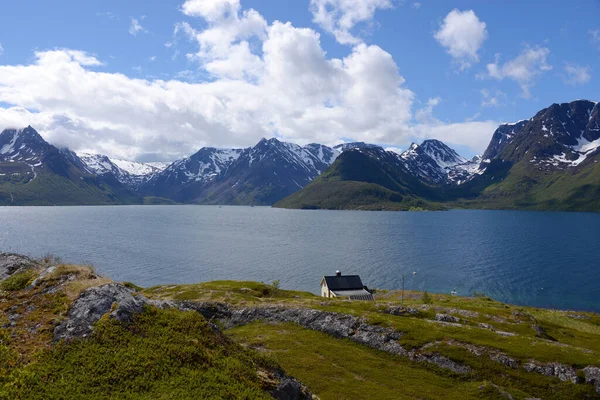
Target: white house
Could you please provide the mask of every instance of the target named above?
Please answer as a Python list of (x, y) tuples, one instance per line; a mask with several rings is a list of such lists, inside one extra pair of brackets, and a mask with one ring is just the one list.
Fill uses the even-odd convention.
[(368, 300), (373, 301), (374, 299), (372, 295), (363, 284), (359, 275), (349, 275), (343, 276), (340, 271), (336, 271), (336, 276), (324, 276), (321, 281), (321, 295), (328, 298), (335, 297), (343, 297), (348, 298), (351, 300)]

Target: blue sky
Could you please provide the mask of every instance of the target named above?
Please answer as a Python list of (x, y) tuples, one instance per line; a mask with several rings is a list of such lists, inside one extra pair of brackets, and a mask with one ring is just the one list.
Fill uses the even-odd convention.
[[(549, 104), (583, 98), (598, 100), (600, 89), (600, 1), (584, 0), (575, 2), (551, 1), (489, 1), (295, 0), (63, 1), (26, 0), (2, 4), (0, 20), (0, 128), (29, 122), (52, 142), (80, 150), (142, 160), (169, 160), (190, 154), (202, 146), (247, 146), (268, 135), (304, 144), (313, 141), (334, 144), (342, 140), (363, 140), (401, 149), (431, 136), (441, 139), (468, 156), (483, 151), (497, 123), (528, 118)], [(241, 42), (249, 49), (239, 52)]]

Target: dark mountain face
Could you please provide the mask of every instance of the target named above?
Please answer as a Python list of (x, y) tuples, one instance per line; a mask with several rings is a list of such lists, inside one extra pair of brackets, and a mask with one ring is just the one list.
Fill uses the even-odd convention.
[(481, 158), (477, 156), (470, 160), (464, 158), (442, 142), (437, 140), (425, 140), (420, 146), (414, 143), (405, 151), (400, 155), (406, 167), (411, 174), (429, 184), (438, 185), (454, 185), (461, 184), (471, 179), (477, 172)]
[(262, 139), (255, 147), (244, 149), (226, 149), (204, 148), (189, 158), (174, 163), (142, 186), (143, 194), (169, 198), (179, 202), (185, 202), (211, 204), (245, 204), (268, 205), (302, 188), (326, 169), (340, 152), (323, 145), (311, 144), (304, 147), (274, 139)]
[(270, 205), (284, 197), (299, 190), (305, 186), (320, 174), (330, 165), (325, 162), (333, 158), (334, 152), (324, 146), (318, 149), (313, 144), (308, 148), (293, 144), (282, 142), (274, 138), (269, 140), (263, 139), (254, 147), (243, 151), (237, 159), (231, 163), (225, 172), (217, 176), (214, 181), (208, 186), (203, 194), (205, 198), (197, 201), (212, 204), (247, 204)]
[(582, 100), (569, 103), (555, 104), (537, 113), (532, 119), (513, 124), (502, 125), (495, 133), (489, 146), (484, 155), (485, 166), (490, 159), (498, 158), (515, 164), (521, 161), (526, 161), (540, 168), (550, 170), (563, 170), (579, 166), (590, 161), (590, 157), (595, 155), (600, 144), (600, 117), (597, 103)]
[(121, 204), (125, 202), (133, 202), (136, 198), (117, 182), (109, 180), (104, 180), (92, 175), (75, 153), (68, 150), (60, 150), (46, 142), (33, 128), (28, 127), (21, 130), (5, 130), (0, 135), (0, 204), (24, 205), (33, 204)]
[(529, 208), (600, 211), (600, 201), (596, 195), (600, 193), (600, 125), (597, 103), (583, 100), (579, 100), (569, 103), (555, 104), (537, 113), (533, 118), (513, 124), (504, 124), (496, 131), (484, 155), (480, 170), (475, 178), (456, 192), (458, 197), (474, 198), (480, 203), (499, 208)]
[(227, 149), (203, 148), (188, 158), (176, 161), (161, 172), (153, 176), (140, 187), (140, 192), (149, 195), (168, 198), (181, 202), (191, 202), (202, 195), (206, 187), (220, 175), (225, 173), (229, 167), (245, 150), (241, 149)]
[(425, 148), (414, 143), (412, 143), (410, 147), (400, 155), (404, 163), (404, 164), (410, 173), (419, 178), (432, 184), (442, 184), (446, 182), (447, 176), (442, 167), (427, 153)]
[(467, 159), (462, 157), (454, 150), (439, 140), (430, 139), (424, 141), (421, 145), (423, 152), (433, 159), (440, 167), (450, 167), (467, 162)]

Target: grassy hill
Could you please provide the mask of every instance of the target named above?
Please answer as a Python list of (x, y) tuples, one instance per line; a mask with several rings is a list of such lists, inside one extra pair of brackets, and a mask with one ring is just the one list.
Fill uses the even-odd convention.
[(140, 203), (139, 199), (128, 191), (118, 182), (108, 182), (99, 177), (79, 175), (76, 180), (53, 173), (40, 172), (35, 179), (24, 181), (19, 179), (0, 177), (0, 205), (38, 206), (57, 205), (115, 205)]
[[(88, 267), (68, 265), (50, 257), (36, 262), (36, 266), (13, 274), (0, 283), (0, 399), (121, 398), (164, 399), (171, 398), (250, 399), (271, 398), (276, 373), (282, 371), (300, 380), (321, 400), (334, 399), (600, 399), (600, 386), (595, 386), (593, 374), (600, 365), (600, 315), (594, 313), (540, 309), (499, 303), (482, 295), (463, 297), (415, 292), (376, 291), (374, 303), (322, 298), (306, 292), (282, 290), (277, 283), (221, 281), (189, 285), (165, 285), (144, 289), (128, 283), (133, 298), (154, 300), (127, 323), (112, 318), (121, 305), (116, 302), (98, 321), (90, 337), (65, 341), (53, 341), (54, 328), (70, 317), (75, 303), (92, 288), (103, 288), (110, 281), (97, 275)], [(354, 328), (336, 332), (335, 325), (347, 323)], [(299, 320), (277, 320), (285, 311)], [(365, 343), (361, 335), (374, 334), (375, 341)], [(321, 317), (330, 322), (322, 326), (312, 323)], [(243, 316), (258, 315), (252, 321)]]
[(274, 207), (283, 208), (316, 209), (392, 210), (439, 209), (444, 208), (434, 202), (440, 198), (433, 187), (427, 186), (404, 172), (387, 159), (378, 159), (360, 151), (351, 150), (342, 153), (330, 168), (303, 189), (276, 203)]

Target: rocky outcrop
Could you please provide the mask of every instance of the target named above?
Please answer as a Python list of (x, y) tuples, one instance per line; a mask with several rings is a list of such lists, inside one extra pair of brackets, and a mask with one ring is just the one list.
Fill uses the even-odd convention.
[(599, 395), (600, 393), (600, 367), (597, 367), (589, 366), (583, 369), (585, 375), (585, 379), (587, 383), (593, 384), (596, 386), (596, 390)]
[(309, 309), (277, 307), (256, 307), (236, 310), (232, 310), (229, 318), (222, 321), (226, 327), (244, 325), (258, 320), (276, 322), (291, 322), (308, 329), (326, 333), (337, 338), (346, 338), (364, 345), (394, 354), (407, 356), (407, 352), (396, 341), (403, 335), (395, 330), (369, 324), (363, 319), (348, 315)]
[(396, 341), (401, 338), (402, 333), (389, 328), (368, 324), (365, 319), (349, 315), (311, 309), (291, 308), (277, 306), (271, 307), (253, 307), (241, 309), (230, 309), (226, 304), (218, 303), (170, 302), (171, 305), (183, 310), (194, 310), (200, 313), (209, 320), (218, 319), (227, 328), (244, 325), (257, 321), (294, 323), (308, 329), (325, 333), (338, 338), (345, 338), (353, 341), (391, 354), (408, 357), (414, 361), (432, 363), (459, 374), (464, 374), (470, 371), (470, 367), (455, 362), (439, 354), (413, 350), (408, 352)]
[(438, 313), (435, 317), (435, 320), (441, 322), (456, 323), (460, 323), (461, 321), (459, 318), (451, 315)]
[(398, 316), (416, 316), (420, 314), (420, 311), (416, 309), (408, 307), (400, 306), (390, 306), (383, 310), (384, 314), (385, 313)]
[(287, 375), (282, 370), (267, 371), (259, 370), (258, 374), (261, 379), (272, 387), (269, 391), (270, 395), (275, 399), (280, 400), (308, 400), (317, 399), (304, 384), (292, 377)]
[[(226, 304), (218, 303), (201, 303), (161, 301), (150, 300), (121, 284), (114, 283), (88, 289), (76, 300), (68, 314), (68, 318), (54, 329), (54, 341), (67, 340), (72, 340), (76, 338), (86, 338), (92, 333), (94, 324), (107, 314), (112, 318), (124, 323), (130, 323), (135, 315), (141, 313), (146, 305), (154, 306), (162, 309), (175, 308), (185, 311), (196, 311), (203, 315), (209, 322), (215, 318), (225, 318), (233, 315)], [(312, 400), (313, 396), (307, 387), (296, 379), (287, 375), (279, 369), (268, 371), (258, 371), (259, 376), (272, 388), (268, 391), (275, 400)], [(216, 334), (223, 335), (216, 325), (210, 324)], [(230, 340), (224, 337), (223, 340)]]
[(71, 340), (75, 338), (83, 338), (89, 336), (93, 329), (93, 325), (98, 321), (106, 314), (110, 312), (110, 317), (118, 320), (122, 322), (130, 322), (135, 314), (142, 312), (143, 306), (149, 303), (148, 299), (138, 294), (134, 295), (134, 291), (121, 284), (108, 284), (102, 286), (90, 288), (83, 292), (73, 305), (68, 314), (68, 318), (55, 328), (54, 333), (54, 341)]
[(16, 254), (10, 253), (0, 253), (0, 281), (5, 279), (15, 274), (19, 273), (24, 272), (30, 269), (37, 268), (39, 265), (33, 260), (28, 257)]
[(446, 357), (436, 353), (431, 353), (411, 352), (409, 356), (410, 356), (411, 360), (419, 362), (427, 362), (435, 364), (441, 368), (448, 369), (458, 374), (464, 374), (468, 373), (472, 370), (469, 366), (455, 362)]
[(557, 340), (546, 332), (544, 328), (536, 324), (532, 324), (532, 329), (536, 332), (536, 336), (547, 340), (554, 341), (556, 342)]
[(579, 378), (575, 369), (569, 366), (558, 363), (541, 364), (534, 361), (531, 361), (523, 365), (523, 369), (529, 372), (532, 372), (547, 376), (559, 378), (562, 381), (569, 381), (573, 383), (581, 383)]

